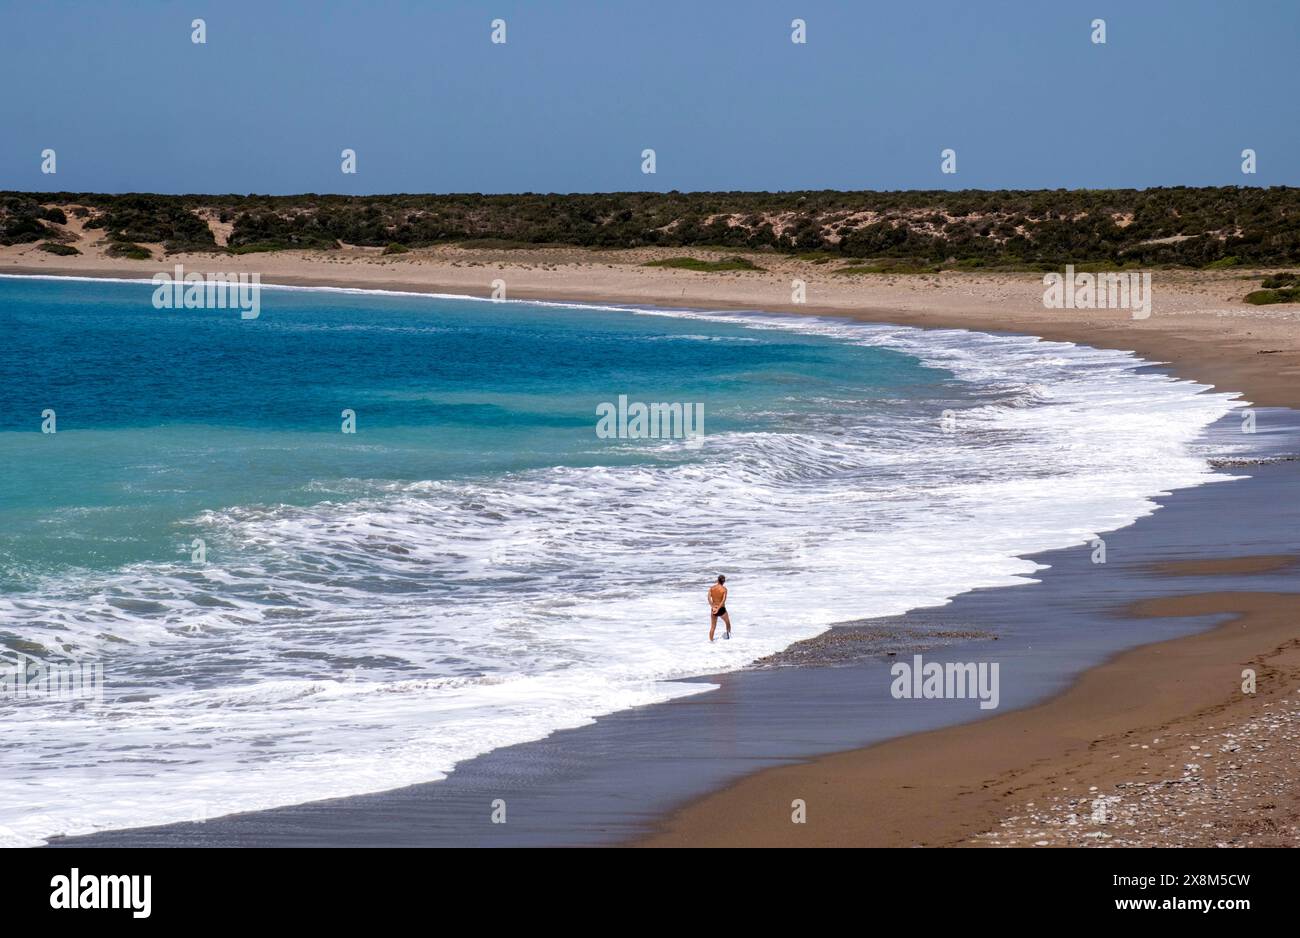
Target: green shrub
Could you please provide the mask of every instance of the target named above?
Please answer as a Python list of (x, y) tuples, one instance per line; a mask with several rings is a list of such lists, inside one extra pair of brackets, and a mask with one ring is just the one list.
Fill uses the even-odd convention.
[(394, 242), (387, 245), (382, 252), (383, 255), (392, 255), (409, 253), (409, 248), (399, 243)]
[(1287, 303), (1300, 302), (1300, 287), (1279, 289), (1265, 289), (1257, 290), (1247, 294), (1244, 299), (1246, 303), (1254, 305), (1268, 305), (1280, 303)]
[(137, 244), (125, 241), (113, 241), (106, 250), (107, 254), (112, 257), (136, 260), (150, 260), (153, 256), (149, 250)]
[(256, 253), (260, 253), (289, 250), (314, 249), (332, 249), (337, 246), (331, 242), (315, 242), (299, 244), (295, 244), (280, 242), (257, 242), (245, 244), (232, 245), (227, 249), (229, 253), (238, 255)]
[(339, 195), (181, 195), (0, 192), (0, 242), (21, 243), (46, 240), (46, 203), (73, 203), (93, 210), (87, 227), (105, 228), (121, 242), (190, 245), (216, 242), (200, 211), (232, 223), (230, 247), (272, 250), (334, 247), (339, 242), (376, 248), (454, 243), (496, 251), (554, 245), (592, 249), (666, 248), (699, 251), (720, 247), (719, 257), (765, 251), (874, 266), (887, 259), (925, 270), (940, 264), (971, 269), (1008, 267), (1060, 270), (1067, 264), (1153, 268), (1177, 266), (1199, 269), (1282, 267), (1300, 264), (1300, 188), (1236, 186), (1194, 188), (1177, 186), (1137, 190), (866, 191), (542, 193), (343, 196)]
[(0, 245), (10, 245), (34, 242), (43, 239), (52, 233), (41, 220), (44, 212), (40, 205), (28, 197), (16, 196), (4, 200), (0, 217)]
[(215, 244), (215, 240), (207, 223), (196, 215), (182, 199), (166, 196), (132, 194), (118, 197), (109, 205), (106, 217), (106, 227), (114, 241), (164, 243), (164, 242)]
[(46, 241), (37, 246), (39, 249), (55, 255), (64, 256), (78, 255), (83, 252), (72, 246), (50, 241)]
[(465, 249), (508, 250), (521, 250), (545, 247), (566, 246), (561, 244), (551, 243), (547, 244), (521, 240), (494, 238), (479, 238), (475, 239), (460, 239), (455, 242), (456, 246)]
[(753, 271), (760, 271), (765, 270), (746, 258), (734, 256), (722, 260), (714, 261), (708, 261), (690, 257), (675, 257), (656, 261), (646, 262), (643, 266), (679, 269), (708, 272), (740, 270)]
[(215, 253), (224, 254), (231, 253), (228, 249), (217, 245), (212, 242), (200, 242), (168, 241), (163, 244), (164, 253), (168, 254), (183, 253)]

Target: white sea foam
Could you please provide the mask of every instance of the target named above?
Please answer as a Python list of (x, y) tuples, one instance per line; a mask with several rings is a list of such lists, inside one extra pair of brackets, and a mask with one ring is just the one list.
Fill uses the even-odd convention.
[[(710, 434), (703, 459), (650, 465), (533, 470), (494, 480), (371, 484), (358, 500), (305, 507), (241, 508), (209, 513), (193, 521), (232, 563), (202, 567), (153, 565), (52, 583), (37, 591), (0, 597), (0, 615), (21, 637), (104, 659), (110, 705), (97, 709), (31, 703), (9, 708), (0, 760), (0, 843), (33, 844), (48, 836), (200, 818), (438, 780), (466, 757), (591, 721), (602, 714), (711, 688), (671, 681), (741, 667), (839, 621), (892, 614), (945, 601), (969, 589), (1029, 582), (1037, 567), (1018, 556), (1081, 543), (1151, 512), (1156, 494), (1217, 479), (1191, 445), (1203, 429), (1235, 405), (1226, 395), (1145, 370), (1133, 355), (1029, 338), (809, 319), (646, 310), (657, 315), (745, 322), (756, 329), (787, 329), (898, 349), (951, 371), (972, 388), (997, 387), (988, 405), (963, 408), (950, 435), (900, 406), (885, 416), (842, 412), (794, 432)], [(737, 640), (707, 645), (703, 591), (718, 565), (729, 573)]]

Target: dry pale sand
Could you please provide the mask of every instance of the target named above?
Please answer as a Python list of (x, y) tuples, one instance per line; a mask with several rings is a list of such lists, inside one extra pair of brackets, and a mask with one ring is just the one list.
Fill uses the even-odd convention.
[[(1300, 826), (1298, 797), (1300, 650), (1297, 595), (1230, 592), (1189, 595), (1150, 604), (1150, 616), (1233, 612), (1235, 620), (1211, 632), (1135, 649), (1085, 674), (1067, 692), (1035, 707), (797, 765), (766, 770), (690, 805), (666, 821), (649, 845), (1296, 844)], [(1252, 307), (1240, 299), (1258, 283), (1248, 272), (1154, 271), (1152, 316), (1138, 321), (1125, 311), (1044, 310), (1040, 274), (841, 275), (828, 265), (762, 254), (747, 255), (766, 270), (706, 273), (641, 266), (649, 260), (686, 255), (716, 260), (718, 253), (675, 249), (592, 251), (577, 249), (487, 250), (446, 246), (388, 258), (364, 248), (238, 256), (183, 255), (138, 262), (107, 258), (97, 232), (70, 227), (83, 256), (58, 258), (27, 245), (0, 249), (0, 272), (146, 278), (181, 261), (188, 270), (258, 272), (264, 282), (489, 295), (494, 279), (504, 280), (508, 297), (840, 315), (921, 326), (1005, 330), (1136, 352), (1182, 376), (1242, 394), (1256, 405), (1300, 407), (1300, 305)], [(1180, 572), (1213, 575), (1275, 569), (1291, 558), (1237, 558)], [(812, 793), (817, 806), (804, 825), (790, 824), (790, 800)], [(1245, 666), (1259, 670), (1259, 688), (1253, 697), (1239, 690)], [(791, 302), (792, 280), (807, 283), (807, 304)], [(1109, 821), (1094, 823), (1098, 803)]]

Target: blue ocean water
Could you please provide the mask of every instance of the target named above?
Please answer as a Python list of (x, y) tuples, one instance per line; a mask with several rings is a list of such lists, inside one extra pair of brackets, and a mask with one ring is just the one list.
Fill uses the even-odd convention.
[[(311, 291), (268, 291), (264, 315), (246, 322), (228, 310), (155, 310), (145, 283), (0, 279), (0, 321), (6, 340), (0, 359), (5, 472), (0, 479), (0, 589), (21, 586), (26, 576), (64, 568), (109, 569), (131, 562), (171, 560), (190, 553), (185, 521), (201, 511), (244, 505), (306, 504), (356, 494), (358, 481), (408, 482), (498, 475), (549, 466), (633, 465), (698, 461), (708, 455), (679, 448), (606, 445), (595, 436), (596, 406), (626, 393), (634, 401), (703, 403), (709, 433), (775, 429), (817, 414), (816, 398), (869, 401), (903, 393), (920, 403), (943, 400), (948, 375), (888, 349), (853, 347), (819, 335), (767, 334), (760, 340), (741, 324), (681, 321), (622, 312), (402, 296)], [(45, 408), (56, 411), (57, 435), (37, 435)], [(358, 434), (342, 434), (342, 410), (357, 413)]]
[[(0, 842), (202, 817), (439, 779), (461, 759), (617, 710), (702, 690), (671, 679), (737, 668), (845, 619), (894, 614), (978, 587), (1021, 583), (1035, 568), (1017, 555), (1079, 543), (1151, 511), (1153, 494), (1214, 479), (1193, 441), (1232, 405), (1226, 396), (1146, 370), (1134, 356), (1023, 337), (912, 329), (801, 317), (622, 309), (330, 290), (266, 289), (254, 321), (229, 310), (155, 310), (148, 283), (0, 278), (0, 659), (95, 661), (107, 678), (103, 703), (0, 698), (0, 776)], [(703, 441), (600, 438), (596, 410), (619, 399), (703, 406)], [(718, 571), (728, 573), (736, 639), (708, 645), (704, 592)], [(40, 432), (45, 411), (56, 412), (57, 433)], [(342, 433), (344, 410), (355, 412), (356, 433)]]

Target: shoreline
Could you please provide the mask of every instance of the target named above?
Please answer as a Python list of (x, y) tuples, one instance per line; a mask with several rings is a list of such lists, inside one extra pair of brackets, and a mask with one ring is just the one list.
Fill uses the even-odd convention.
[[(1023, 751), (1019, 739), (997, 731), (993, 747), (960, 742), (996, 719), (995, 730), (1065, 695), (1082, 676), (1105, 672), (1132, 649), (1191, 649), (1202, 636), (1221, 634), (1253, 654), (1273, 651), (1262, 631), (1236, 635), (1223, 603), (1252, 602), (1251, 592), (1279, 593), (1293, 587), (1298, 506), (1280, 514), (1276, 505), (1296, 484), (1296, 466), (1269, 462), (1250, 478), (1183, 489), (1158, 500), (1161, 508), (1109, 538), (1114, 555), (1105, 567), (1091, 564), (1087, 547), (1064, 548), (1029, 557), (1044, 566), (1034, 583), (970, 591), (945, 604), (886, 619), (833, 627), (828, 640), (859, 630), (891, 632), (898, 655), (920, 650), (928, 661), (967, 661), (990, 657), (1003, 663), (1002, 706), (989, 720), (969, 700), (897, 701), (890, 707), (887, 651), (872, 645), (842, 661), (826, 653), (798, 666), (758, 667), (696, 678), (718, 689), (602, 716), (593, 723), (490, 752), (459, 764), (446, 779), (385, 791), (175, 824), (52, 839), (51, 847), (409, 847), (454, 846), (738, 845), (778, 843), (763, 838), (795, 831), (801, 844), (821, 837), (830, 846), (939, 843), (936, 821), (964, 821), (971, 845), (1010, 844), (1024, 815), (1022, 779), (995, 779), (991, 790), (965, 760)], [(1027, 810), (1042, 813), (1054, 798), (1094, 797), (1087, 788), (1105, 784), (1111, 763), (1092, 767), (1093, 723), (1058, 704), (1057, 719), (1040, 723), (1044, 747), (1060, 737), (1076, 748), (1067, 758), (1043, 758), (1028, 767), (1075, 786)], [(941, 771), (896, 759), (892, 788), (870, 788), (838, 763), (892, 746), (918, 746)], [(1270, 551), (1229, 563), (1210, 560), (1222, 547), (1189, 541), (1207, 523), (1231, 543)], [(1270, 791), (1266, 801), (1212, 820), (1239, 822), (1285, 814), (1288, 801)], [(809, 825), (790, 826), (790, 793), (781, 773), (808, 772), (797, 794), (809, 804)], [(1253, 711), (1264, 714), (1283, 673), (1267, 661)], [(1188, 594), (1190, 606), (1166, 608), (1156, 617), (1107, 612), (1113, 604), (1180, 603)], [(1095, 835), (1116, 829), (1071, 825), (1063, 808), (1058, 829), (1044, 834), (1035, 829), (1031, 843), (1079, 831)], [(1107, 718), (1126, 729), (1145, 727), (1141, 712), (1120, 701)], [(719, 808), (738, 824), (715, 827), (684, 819), (682, 813)], [(1257, 768), (1248, 763), (1230, 778), (1235, 800), (1252, 791)], [(1194, 683), (1155, 703), (1179, 709), (1204, 688)], [(1221, 829), (1214, 836), (1237, 843), (1258, 842), (1259, 832)], [(499, 797), (510, 806), (509, 824), (491, 824), (489, 805)], [(1190, 783), (1176, 773), (1171, 786), (1160, 777), (1150, 790), (1178, 792)], [(1218, 653), (1211, 663), (1236, 683), (1235, 662)], [(852, 827), (874, 817), (891, 826), (882, 833)], [(939, 783), (964, 774), (968, 785), (963, 794)], [(900, 814), (890, 802), (910, 798), (912, 812)], [(1284, 622), (1270, 624), (1286, 632), (1295, 615), (1291, 605)], [(1114, 678), (1121, 690), (1135, 672), (1131, 670)], [(1121, 817), (1131, 804), (1122, 798), (1112, 806)], [(775, 786), (755, 799), (749, 785)], [(998, 794), (1004, 797), (978, 806), (973, 799)], [(1163, 563), (1176, 564), (1174, 576), (1155, 569)], [(1001, 838), (978, 837), (984, 824)], [(1207, 747), (1181, 733), (1175, 741)], [(759, 824), (774, 811), (779, 824)], [(1159, 843), (1178, 842), (1165, 830)]]
[[(725, 845), (974, 843), (977, 836), (999, 828), (988, 843), (1021, 843), (1017, 802), (998, 786), (1034, 792), (1033, 804), (1050, 800), (1050, 790), (1064, 772), (1078, 773), (1097, 743), (1115, 765), (1090, 772), (1091, 788), (1131, 784), (1140, 767), (1115, 748), (1117, 739), (1150, 726), (1172, 727), (1191, 719), (1180, 733), (1205, 732), (1204, 712), (1244, 719), (1243, 702), (1224, 697), (1222, 675), (1203, 663), (1208, 649), (1240, 671), (1238, 659), (1286, 658), (1279, 643), (1298, 607), (1294, 593), (1199, 590), (1143, 609), (1153, 615), (1237, 615), (1213, 630), (1138, 646), (1083, 671), (1069, 688), (1038, 703), (974, 722), (909, 735), (788, 766), (764, 769), (687, 803), (659, 820), (657, 832), (623, 841), (649, 845)], [(1177, 376), (1241, 392), (1259, 406), (1300, 406), (1300, 382), (1290, 379), (1286, 358), (1260, 356), (1276, 339), (1268, 330), (1252, 343), (1239, 327), (1226, 345), (1217, 345), (1202, 319), (1180, 316), (1179, 329), (1159, 328), (1107, 314), (1050, 319), (1021, 310), (1000, 316), (983, 308), (947, 311), (848, 308), (845, 304), (787, 306), (746, 302), (744, 296), (575, 296), (573, 290), (513, 289), (510, 299), (694, 309), (718, 308), (816, 316), (828, 315), (914, 326), (1025, 333), (1049, 339), (1130, 351)], [(462, 284), (357, 281), (332, 283), (319, 277), (278, 276), (264, 285), (374, 289), (464, 295)], [(1199, 577), (1252, 576), (1285, 567), (1282, 559), (1228, 552), (1199, 559)], [(822, 805), (803, 830), (789, 824), (790, 787), (831, 789), (833, 800)], [(135, 271), (57, 272), (47, 269), (29, 273), (122, 279)], [(1214, 688), (1194, 687), (1179, 672), (1203, 666), (1196, 674), (1217, 680)], [(1258, 703), (1283, 701), (1278, 683), (1261, 684)], [(892, 818), (887, 832), (863, 824), (863, 817), (883, 814)], [(1086, 740), (1089, 725), (1105, 730), (1098, 738)], [(1150, 681), (1127, 684), (1136, 672), (1150, 675)], [(1047, 764), (1046, 768), (1021, 765), (1026, 759)], [(1286, 335), (1294, 336), (1294, 325), (1286, 319)], [(1174, 577), (1168, 566), (1156, 576)]]
[[(841, 316), (861, 321), (932, 328), (1015, 333), (1133, 353), (1179, 377), (1244, 394), (1255, 405), (1300, 408), (1300, 304), (1253, 307), (1239, 300), (1248, 290), (1244, 272), (1158, 271), (1151, 317), (1137, 321), (1125, 310), (1044, 310), (1041, 275), (1030, 273), (838, 276), (796, 259), (753, 254), (773, 269), (760, 273), (709, 273), (643, 266), (646, 258), (709, 254), (699, 251), (654, 249), (609, 252), (542, 249), (498, 252), (440, 249), (399, 261), (383, 261), (376, 252), (358, 249), (334, 251), (328, 258), (305, 252), (227, 256), (176, 254), (159, 263), (90, 256), (75, 265), (63, 259), (47, 264), (31, 250), (0, 248), (0, 274), (146, 280), (180, 262), (191, 270), (259, 273), (264, 286), (323, 287), (345, 290), (385, 290), (489, 300), (494, 278), (506, 281), (510, 300), (683, 309), (712, 309), (812, 316)], [(806, 281), (808, 302), (790, 303), (790, 277)]]
[[(1300, 831), (1300, 798), (1293, 789), (1300, 743), (1295, 731), (1300, 722), (1300, 656), (1293, 627), (1300, 599), (1293, 593), (1223, 592), (1187, 594), (1138, 604), (1145, 616), (1228, 614), (1231, 618), (1209, 631), (1140, 645), (1083, 672), (1068, 689), (1040, 703), (969, 723), (915, 734), (789, 766), (768, 768), (677, 808), (651, 834), (629, 842), (643, 847), (1176, 846), (1294, 846)], [(797, 827), (789, 821), (792, 798), (808, 794), (807, 822)], [(1246, 666), (1265, 673), (1254, 696), (1239, 692)], [(1249, 758), (1270, 742), (1281, 766)], [(1165, 789), (1180, 785), (1205, 797), (1165, 796)], [(1269, 773), (1264, 785), (1239, 784), (1239, 777), (1258, 774)]]
[[(636, 847), (909, 847), (913, 846), (1036, 847), (1297, 846), (1300, 834), (1300, 638), (1295, 627), (1300, 608), (1295, 572), (1300, 562), (1300, 537), (1292, 533), (1300, 513), (1291, 507), (1286, 527), (1269, 531), (1269, 545), (1282, 551), (1255, 554), (1240, 547), (1197, 556), (1182, 537), (1166, 545), (1180, 557), (1141, 564), (1137, 573), (1169, 591), (1114, 590), (1081, 617), (1126, 616), (1152, 625), (1178, 617), (1219, 620), (1209, 628), (1165, 638), (1150, 636), (1076, 673), (1067, 685), (1028, 706), (755, 772), (723, 788), (683, 803), (657, 820), (654, 831), (624, 842)], [(1294, 489), (1296, 466), (1264, 459), (1243, 485), (1271, 479), (1279, 497)], [(1192, 507), (1177, 507), (1181, 524), (1197, 527)], [(807, 813), (802, 824), (791, 823), (796, 798)], [(954, 607), (979, 605), (972, 593), (953, 602)], [(1294, 421), (1284, 446), (1296, 446)], [(1047, 583), (1059, 574), (1050, 569), (1041, 574)]]

